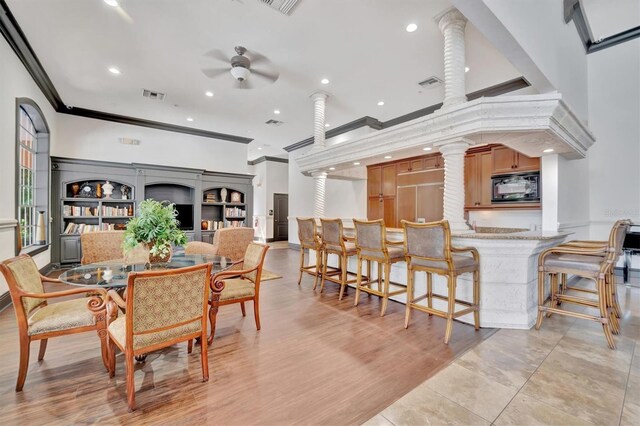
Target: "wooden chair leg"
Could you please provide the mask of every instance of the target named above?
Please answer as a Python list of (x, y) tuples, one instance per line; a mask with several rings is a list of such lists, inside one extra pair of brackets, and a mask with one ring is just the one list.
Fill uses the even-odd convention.
[(382, 263), (378, 262), (377, 263), (378, 268), (378, 272), (377, 283), (378, 291), (382, 291), (383, 279), (383, 268)]
[(42, 339), (41, 341), (40, 339), (40, 344), (38, 357), (38, 361), (42, 361), (44, 357), (46, 351), (48, 339)]
[[(432, 274), (429, 272), (426, 273), (427, 293), (427, 306), (430, 308), (434, 307), (433, 306), (433, 281)], [(430, 313), (427, 315), (431, 316), (434, 314)]]
[(456, 287), (456, 277), (451, 275), (447, 276), (448, 292), (448, 303), (447, 320), (444, 341), (445, 344), (448, 344), (452, 333), (454, 315), (455, 309)]
[(240, 302), (241, 310), (243, 318), (244, 317), (246, 316), (245, 302)]
[(372, 268), (372, 262), (371, 260), (367, 260), (367, 273), (366, 277), (367, 279), (367, 283), (369, 287), (371, 286)]
[(111, 379), (115, 376), (116, 366), (115, 362), (116, 358), (116, 354), (117, 348), (114, 342), (109, 337), (108, 340), (108, 345), (109, 367), (109, 375)]
[(543, 308), (545, 303), (545, 274), (543, 271), (539, 271), (538, 276), (538, 311), (537, 320), (535, 326), (536, 330), (540, 329), (544, 316), (544, 312)]
[(474, 325), (476, 330), (479, 330), (480, 326), (479, 308), (480, 300), (480, 286), (479, 271), (477, 270), (473, 272), (473, 303), (476, 309), (474, 312)]
[(302, 246), (300, 249), (300, 261), (299, 274), (298, 285), (300, 286), (303, 273), (304, 263), (305, 254), (304, 253), (304, 249)]
[(259, 330), (261, 329), (260, 321), (259, 306), (259, 298), (257, 294), (253, 301), (254, 312), (254, 316), (256, 325), (256, 329)]
[(383, 295), (381, 310), (380, 317), (385, 315), (388, 303), (389, 293), (390, 282), (391, 264), (386, 262), (384, 266), (385, 272), (385, 277)]
[(415, 274), (411, 268), (407, 268), (407, 300), (405, 310), (405, 321), (404, 328), (407, 329), (410, 321), (411, 311), (412, 304), (414, 299), (414, 276)]
[(608, 309), (606, 305), (605, 288), (605, 283), (604, 278), (597, 280), (596, 284), (597, 284), (599, 304), (600, 315), (603, 321), (602, 325), (606, 340), (608, 344), (611, 349), (615, 349), (616, 347), (614, 338), (612, 334), (609, 321), (610, 321), (609, 316)]
[[(557, 272), (550, 275), (550, 283), (551, 299), (550, 303), (551, 307), (556, 308), (558, 307), (558, 301), (557, 297), (559, 293), (559, 281)], [(546, 316), (548, 318), (552, 316), (552, 312), (547, 312)]]
[(203, 382), (207, 382), (209, 379), (208, 357), (207, 338), (207, 333), (205, 328), (201, 335), (201, 362), (202, 366)]
[(193, 339), (189, 339), (188, 342), (188, 354), (191, 354), (193, 349)]
[(18, 392), (22, 391), (28, 370), (30, 350), (30, 338), (27, 336), (20, 336), (20, 352), (19, 365), (18, 376), (15, 390)]
[(609, 272), (610, 280), (609, 278), (610, 286), (612, 303), (614, 310), (615, 315), (619, 318), (621, 318), (622, 312), (619, 302), (617, 294), (617, 286), (615, 276), (613, 269)]
[[(104, 366), (108, 372), (110, 370), (109, 363), (109, 355), (107, 331), (106, 329), (98, 329), (98, 336), (100, 340), (101, 350), (101, 354)], [(44, 355), (44, 351), (41, 346), (42, 357)]]
[(357, 256), (357, 265), (356, 286), (356, 291), (354, 303), (354, 306), (358, 306), (360, 294), (360, 288), (362, 284), (362, 263), (363, 261), (360, 256)]
[(214, 339), (216, 323), (217, 318), (217, 314), (219, 307), (218, 303), (219, 295), (214, 295), (211, 301), (210, 306), (209, 313), (210, 329), (210, 333), (208, 339), (208, 344), (211, 345)]
[(321, 283), (320, 290), (320, 294), (323, 291), (325, 283), (325, 278), (327, 274), (328, 252), (327, 254), (326, 250), (323, 254), (323, 262), (322, 260), (323, 269)]
[(313, 290), (315, 290), (317, 286), (318, 280), (320, 276), (322, 273), (322, 254), (320, 250), (316, 250), (315, 274)]
[(134, 366), (134, 357), (133, 353), (128, 349), (125, 353), (126, 382), (126, 386), (128, 406), (130, 413), (136, 409), (135, 398)]
[(340, 291), (339, 296), (339, 300), (342, 300), (344, 293), (346, 285), (347, 277), (347, 258), (346, 254), (342, 254), (344, 255), (341, 255), (339, 261), (340, 261), (341, 275)]

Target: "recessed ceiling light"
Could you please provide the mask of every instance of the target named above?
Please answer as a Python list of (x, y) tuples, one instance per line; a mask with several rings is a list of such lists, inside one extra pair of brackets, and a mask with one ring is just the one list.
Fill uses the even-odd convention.
[(214, 93), (210, 91), (206, 91), (208, 92), (205, 92), (205, 95), (208, 97), (213, 97), (214, 95)]
[(433, 149), (430, 147), (427, 147), (423, 148), (423, 151), (430, 151)]
[(360, 162), (355, 162), (352, 164), (356, 166), (360, 165)]
[(377, 105), (379, 106), (383, 106), (385, 104), (384, 101), (378, 101)]
[(256, 149), (261, 150), (262, 150), (262, 147), (259, 147)]
[(331, 126), (329, 123), (325, 123), (325, 127), (327, 128)]
[(192, 122), (195, 120), (191, 117), (188, 117), (186, 120), (190, 122)]
[(417, 24), (413, 23), (407, 24), (406, 31), (411, 33), (416, 31), (418, 27)]
[(321, 81), (321, 83), (327, 85), (325, 84), (329, 84), (329, 80), (327, 78), (323, 78)]
[(118, 5), (118, 1), (116, 0), (104, 0), (104, 2), (108, 5), (113, 7), (117, 7)]
[(275, 115), (276, 114), (280, 114), (280, 110), (277, 109), (273, 111)]
[(384, 159), (390, 159), (393, 157), (390, 155), (386, 155), (388, 156), (384, 156)]
[(330, 171), (334, 171), (335, 169), (335, 167), (330, 167), (329, 169)]
[(546, 148), (548, 149), (544, 149), (543, 152), (545, 153), (549, 153), (554, 152), (554, 149), (552, 148)]
[(107, 70), (111, 73), (117, 75), (121, 74), (121, 72), (118, 68), (114, 67), (111, 67)]
[(469, 72), (470, 70), (470, 68), (469, 67), (465, 67), (465, 73)]

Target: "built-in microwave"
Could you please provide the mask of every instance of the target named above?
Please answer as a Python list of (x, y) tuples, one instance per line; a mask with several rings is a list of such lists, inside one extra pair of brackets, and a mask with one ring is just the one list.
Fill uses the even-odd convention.
[(533, 172), (529, 173), (498, 175), (492, 177), (492, 203), (535, 203), (540, 202), (540, 184), (539, 180), (540, 176), (540, 172)]

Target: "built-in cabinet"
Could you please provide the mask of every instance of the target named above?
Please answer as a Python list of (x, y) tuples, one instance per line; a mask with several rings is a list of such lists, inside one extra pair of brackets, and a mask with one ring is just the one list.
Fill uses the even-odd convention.
[(491, 147), (492, 163), (492, 174), (505, 174), (516, 173), (540, 170), (540, 159), (528, 157), (510, 148), (503, 146)]
[(492, 185), (491, 181), (492, 169), (492, 154), (490, 150), (483, 152), (478, 152), (471, 154), (465, 156), (465, 205), (467, 209), (482, 208), (491, 207)]

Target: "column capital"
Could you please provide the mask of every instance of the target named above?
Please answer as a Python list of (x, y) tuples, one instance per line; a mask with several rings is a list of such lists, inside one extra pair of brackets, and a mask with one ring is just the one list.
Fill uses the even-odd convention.
[(467, 21), (466, 17), (460, 12), (455, 8), (451, 8), (436, 16), (435, 19), (438, 24), (440, 31), (444, 32), (447, 27), (454, 24), (464, 27), (466, 25)]
[(314, 171), (310, 173), (313, 178), (316, 179), (326, 179), (328, 175), (328, 173), (323, 171)]
[(320, 90), (313, 92), (309, 97), (315, 101), (317, 99), (322, 99), (326, 100), (329, 96), (330, 95), (326, 92)]
[(445, 142), (438, 146), (439, 150), (443, 155), (456, 154), (464, 154), (469, 147), (474, 144), (471, 140), (464, 138), (457, 138), (459, 139), (452, 140), (448, 142)]

